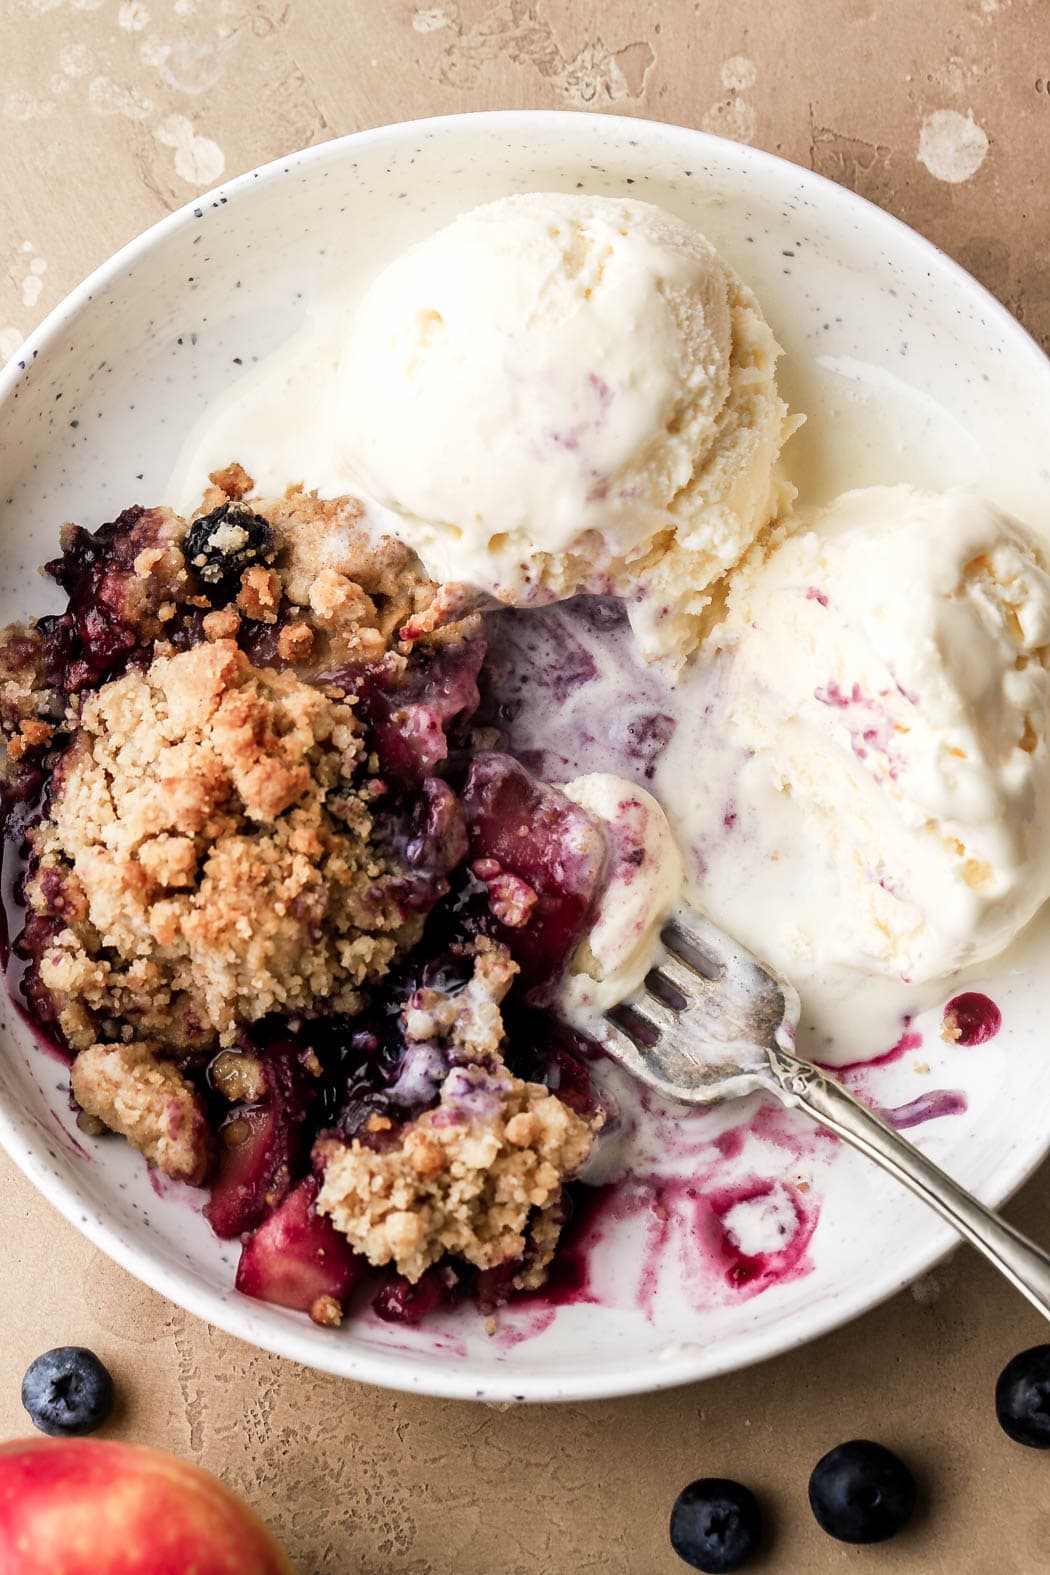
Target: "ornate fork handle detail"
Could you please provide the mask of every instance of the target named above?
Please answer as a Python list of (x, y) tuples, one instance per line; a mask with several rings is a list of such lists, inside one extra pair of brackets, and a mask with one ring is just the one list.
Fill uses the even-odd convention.
[(886, 1170), (933, 1208), (1010, 1280), (1045, 1316), (1050, 1317), (1050, 1256), (985, 1206), (847, 1090), (840, 1082), (781, 1046), (769, 1047), (766, 1083), (785, 1104), (800, 1109)]
[(784, 1103), (805, 1105), (807, 1099), (824, 1093), (829, 1080), (818, 1067), (801, 1059), (779, 1046), (770, 1046), (767, 1052), (770, 1068), (779, 1086), (778, 1091)]

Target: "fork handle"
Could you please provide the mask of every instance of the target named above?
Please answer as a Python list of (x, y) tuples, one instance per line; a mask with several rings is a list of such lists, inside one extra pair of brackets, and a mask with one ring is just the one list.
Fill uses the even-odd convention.
[(1050, 1319), (1050, 1256), (973, 1196), (847, 1090), (839, 1081), (779, 1046), (769, 1051), (769, 1076), (763, 1079), (785, 1104), (800, 1109), (889, 1172), (948, 1221), (1041, 1312)]

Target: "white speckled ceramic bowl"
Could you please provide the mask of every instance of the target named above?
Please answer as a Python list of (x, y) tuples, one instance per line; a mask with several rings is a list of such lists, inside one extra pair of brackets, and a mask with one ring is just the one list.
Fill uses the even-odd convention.
[[(667, 125), (559, 112), (475, 115), (381, 128), (308, 150), (243, 177), (164, 220), (97, 271), (52, 314), (0, 377), (0, 584), (7, 618), (53, 605), (35, 567), (53, 552), (58, 523), (70, 517), (92, 527), (127, 504), (159, 497), (181, 442), (211, 396), (290, 333), (337, 252), (351, 289), (401, 246), (469, 205), (512, 191), (546, 188), (635, 195), (660, 202), (700, 226), (757, 289), (786, 351), (783, 382), (791, 402), (811, 417), (793, 457), (810, 497), (869, 480), (976, 481), (1035, 525), (1050, 525), (1045, 411), (1050, 407), (1050, 364), (997, 302), (928, 243), (845, 190), (759, 151)], [(153, 1187), (143, 1162), (118, 1142), (87, 1145), (70, 1120), (65, 1068), (42, 1052), (6, 1002), (0, 1056), (0, 1141), (46, 1196), (99, 1246), (167, 1297), (245, 1340), (335, 1374), (448, 1396), (538, 1400), (604, 1396), (671, 1385), (731, 1369), (792, 1347), (854, 1316), (923, 1271), (951, 1242), (945, 1226), (849, 1153), (822, 1164), (819, 1221), (808, 1251), (808, 1269), (756, 1295), (689, 1275), (640, 1300), (616, 1291), (637, 1281), (638, 1233), (612, 1226), (604, 1249), (613, 1269), (605, 1305), (577, 1303), (550, 1315), (510, 1314), (494, 1339), (471, 1309), (413, 1331), (361, 1316), (334, 1333), (234, 1292), (235, 1251), (214, 1239), (184, 1190)], [(1003, 1009), (1004, 1031), (987, 1045), (962, 1052), (925, 1025), (924, 1084), (965, 1090), (969, 1110), (918, 1128), (917, 1139), (988, 1201), (1002, 1200), (1045, 1154), (1050, 1128), (1050, 1083), (1045, 1064), (1045, 935), (1031, 933), (981, 981)], [(916, 1065), (897, 1062), (871, 1090), (885, 1104), (916, 1093)]]

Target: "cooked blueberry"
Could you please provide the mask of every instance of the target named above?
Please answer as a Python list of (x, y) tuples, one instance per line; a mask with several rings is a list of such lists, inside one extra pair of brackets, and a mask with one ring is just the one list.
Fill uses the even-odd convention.
[(75, 1436), (91, 1433), (103, 1425), (111, 1412), (114, 1396), (113, 1381), (107, 1369), (93, 1352), (82, 1347), (63, 1347), (49, 1350), (35, 1360), (26, 1371), (22, 1384), (21, 1400), (35, 1427), (46, 1434), (54, 1436)]
[(730, 1479), (697, 1479), (684, 1488), (676, 1500), (670, 1517), (670, 1538), (673, 1549), (686, 1564), (709, 1575), (721, 1575), (741, 1569), (758, 1548), (762, 1529), (761, 1512), (753, 1493), (746, 1487)]
[(402, 1276), (394, 1274), (384, 1280), (372, 1302), (372, 1309), (382, 1321), (415, 1326), (422, 1322), (431, 1311), (441, 1304), (454, 1299), (457, 1283), (455, 1272), (446, 1266), (438, 1264), (428, 1269), (414, 1285)]
[(1050, 1448), (1050, 1345), (1044, 1344), (1020, 1352), (1004, 1368), (997, 1381), (995, 1394), (996, 1414), (1001, 1427), (1012, 1440), (1032, 1448)]
[(814, 1467), (809, 1484), (809, 1500), (815, 1518), (824, 1531), (841, 1541), (858, 1544), (877, 1542), (893, 1536), (905, 1526), (913, 1512), (916, 1496), (915, 1482), (907, 1466), (892, 1451), (877, 1443), (864, 1440), (854, 1440), (832, 1449)]
[(241, 502), (227, 502), (196, 520), (189, 529), (183, 544), (184, 557), (207, 587), (234, 594), (244, 571), (255, 564), (271, 562), (276, 551), (270, 523)]

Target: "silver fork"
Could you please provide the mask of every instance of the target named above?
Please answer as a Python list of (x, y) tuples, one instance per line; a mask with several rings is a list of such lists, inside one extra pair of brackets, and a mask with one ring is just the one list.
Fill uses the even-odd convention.
[(772, 1092), (787, 1106), (803, 1111), (889, 1172), (934, 1209), (989, 1260), (1041, 1312), (1050, 1318), (1050, 1256), (984, 1205), (848, 1091), (843, 1084), (797, 1054), (793, 1046), (801, 1006), (795, 989), (696, 911), (681, 907), (670, 917), (661, 934), (663, 953), (638, 992), (606, 1015), (603, 1045), (632, 1075), (668, 1098), (700, 1106), (758, 1091)]

